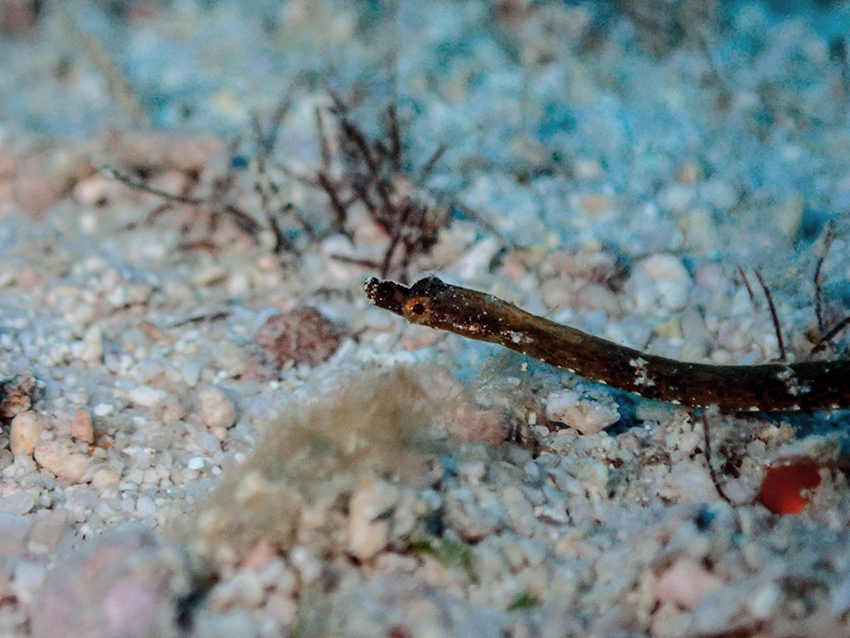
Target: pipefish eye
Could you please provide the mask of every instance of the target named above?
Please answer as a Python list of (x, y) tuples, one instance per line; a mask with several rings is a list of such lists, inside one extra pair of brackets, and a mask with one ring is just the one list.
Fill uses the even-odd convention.
[(404, 305), (403, 310), (405, 317), (412, 321), (421, 321), (425, 319), (429, 313), (431, 308), (431, 300), (423, 296), (418, 296), (407, 300)]

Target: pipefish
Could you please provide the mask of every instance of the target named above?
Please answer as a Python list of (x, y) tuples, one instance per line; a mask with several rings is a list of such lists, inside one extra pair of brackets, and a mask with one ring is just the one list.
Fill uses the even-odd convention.
[(850, 359), (827, 361), (809, 360), (791, 363), (770, 363), (755, 365), (720, 365), (685, 362), (642, 352), (529, 313), (506, 301), (482, 292), (448, 284), (435, 277), (426, 277), (409, 286), (372, 278), (365, 283), (365, 292), (373, 304), (401, 316), (412, 323), (450, 332), (472, 339), (498, 344), (590, 380), (645, 398), (693, 408), (705, 408), (715, 405), (724, 413), (841, 410), (850, 409)]

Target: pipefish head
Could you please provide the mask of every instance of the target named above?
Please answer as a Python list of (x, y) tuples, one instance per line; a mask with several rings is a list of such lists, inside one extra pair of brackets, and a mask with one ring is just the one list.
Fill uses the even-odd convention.
[(492, 306), (495, 299), (477, 291), (447, 284), (436, 277), (425, 277), (408, 287), (394, 282), (371, 279), (365, 283), (366, 294), (375, 305), (404, 317), (409, 322), (456, 333), (470, 338), (488, 340), (491, 336), (501, 333), (502, 322), (498, 313), (494, 313)]

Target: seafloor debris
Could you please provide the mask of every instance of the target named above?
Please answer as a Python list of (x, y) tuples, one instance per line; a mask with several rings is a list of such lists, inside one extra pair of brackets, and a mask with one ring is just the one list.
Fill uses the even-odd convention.
[(36, 389), (36, 381), (33, 375), (27, 372), (5, 381), (0, 381), (0, 422), (8, 422), (16, 416), (30, 409), (34, 401), (34, 393)]
[(261, 358), (271, 363), (279, 370), (289, 365), (315, 365), (329, 359), (337, 349), (342, 337), (342, 330), (312, 307), (302, 307), (284, 314), (271, 316), (257, 333), (256, 342), (262, 350)]

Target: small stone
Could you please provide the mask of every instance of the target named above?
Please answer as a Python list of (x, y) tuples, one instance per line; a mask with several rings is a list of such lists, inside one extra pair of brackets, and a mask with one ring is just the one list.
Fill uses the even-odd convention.
[(658, 254), (650, 256), (639, 262), (630, 277), (628, 286), (633, 292), (637, 306), (641, 308), (650, 308), (658, 305), (676, 311), (682, 310), (687, 304), (693, 284), (692, 280), (681, 260), (672, 255)]
[(656, 596), (658, 601), (663, 604), (672, 604), (684, 609), (692, 611), (698, 607), (706, 593), (721, 586), (720, 580), (690, 558), (681, 558), (660, 575), (656, 587)]
[(109, 188), (111, 184), (111, 180), (101, 173), (97, 173), (89, 177), (81, 180), (75, 185), (72, 194), (75, 200), (84, 206), (93, 207), (105, 205), (108, 201)]
[(0, 513), (0, 555), (5, 557), (23, 554), (26, 550), (24, 541), (30, 530), (32, 522), (29, 516), (16, 514)]
[(72, 529), (68, 523), (69, 513), (64, 508), (54, 510), (43, 510), (38, 513), (33, 524), (28, 541), (28, 551), (39, 554), (46, 553), (58, 545), (62, 538)]
[(72, 482), (79, 482), (88, 470), (89, 458), (85, 455), (77, 451), (76, 447), (69, 441), (54, 440), (40, 443), (36, 447), (34, 453), (35, 460), (58, 478)]
[(203, 364), (199, 361), (194, 360), (181, 364), (178, 369), (178, 370), (183, 380), (188, 386), (193, 387), (198, 384), (203, 367)]
[(147, 517), (152, 517), (156, 515), (157, 509), (155, 502), (149, 497), (141, 494), (136, 501), (136, 511), (140, 516)]
[(0, 498), (0, 513), (17, 514), (21, 515), (29, 513), (35, 505), (35, 498), (30, 491), (20, 489)]
[(350, 501), (349, 545), (348, 552), (361, 561), (371, 560), (388, 545), (390, 529), (390, 520), (383, 515), (394, 507), (400, 497), (399, 490), (385, 482), (366, 477), (361, 482)]
[[(783, 592), (779, 585), (772, 581), (758, 590), (746, 601), (746, 606), (754, 618), (759, 621), (768, 621), (776, 612), (777, 607), (781, 604), (783, 597)], [(839, 587), (834, 591), (840, 591), (847, 592), (847, 589)]]
[(588, 214), (595, 216), (609, 211), (613, 208), (613, 203), (610, 198), (605, 195), (598, 193), (588, 193), (581, 198), (581, 206)]
[(256, 342), (277, 368), (282, 370), (288, 363), (314, 365), (329, 359), (336, 351), (343, 335), (340, 329), (314, 309), (309, 307), (303, 307), (284, 314), (270, 317), (257, 333)]
[(452, 411), (452, 419), (447, 428), (450, 434), (464, 441), (477, 442), (484, 442), (494, 447), (504, 442), (510, 434), (510, 425), (504, 415), (495, 410), (481, 409), (469, 404), (462, 404)]
[(107, 533), (90, 542), (81, 550), (62, 562), (48, 574), (35, 603), (36, 613), (32, 614), (31, 635), (35, 638), (50, 638), (54, 636), (69, 638), (94, 638), (158, 636), (174, 636), (182, 634), (176, 624), (175, 605), (189, 592), (191, 585), (189, 569), (181, 552), (159, 544), (152, 533), (134, 525), (121, 531)]
[(684, 212), (691, 204), (694, 198), (694, 188), (680, 183), (671, 183), (660, 191), (657, 196), (659, 204), (665, 209), (678, 213)]
[(17, 563), (14, 568), (11, 590), (17, 600), (24, 605), (31, 605), (36, 594), (44, 581), (47, 572), (46, 565), (39, 563), (33, 563), (25, 560)]
[(105, 417), (110, 415), (114, 412), (114, 408), (111, 404), (105, 403), (100, 403), (95, 405), (92, 411), (93, 415), (99, 417)]
[(216, 265), (211, 265), (197, 272), (192, 278), (193, 285), (197, 287), (204, 287), (217, 285), (226, 281), (228, 276), (227, 270), (220, 266)]
[(60, 196), (58, 190), (51, 185), (47, 176), (41, 170), (20, 170), (15, 174), (14, 185), (14, 198), (26, 212), (36, 219), (45, 214), (56, 202)]
[(255, 572), (247, 571), (240, 571), (215, 587), (209, 594), (207, 605), (211, 611), (216, 612), (236, 608), (258, 609), (264, 598), (264, 588), (260, 578)]
[(685, 186), (693, 186), (703, 178), (703, 172), (699, 164), (689, 160), (684, 163), (680, 168), (677, 174), (677, 180)]
[(90, 444), (94, 443), (94, 430), (91, 412), (86, 409), (78, 409), (75, 413), (71, 424), (70, 433), (73, 439)]
[(321, 559), (308, 549), (302, 546), (294, 546), (290, 552), (290, 560), (293, 566), (297, 570), (302, 581), (306, 585), (310, 585), (316, 582), (322, 574), (323, 568), (323, 564)]
[(167, 393), (161, 390), (149, 386), (141, 385), (130, 389), (127, 393), (127, 398), (133, 403), (142, 407), (150, 407), (154, 406), (162, 401), (167, 397)]
[(222, 390), (215, 386), (208, 385), (201, 388), (198, 393), (196, 404), (202, 422), (211, 429), (228, 428), (234, 425), (237, 419), (237, 411), (232, 401)]
[(469, 542), (477, 542), (502, 530), (506, 525), (507, 514), (501, 501), (486, 489), (479, 488), (475, 490), (463, 486), (448, 495), (446, 501), (445, 519), (449, 526), (463, 539)]
[(486, 480), (487, 469), (485, 463), (481, 461), (469, 461), (459, 464), (457, 471), (457, 475), (463, 485), (472, 486), (477, 486), (482, 484)]
[(588, 395), (572, 390), (563, 390), (551, 393), (547, 398), (546, 415), (551, 420), (563, 423), (584, 434), (594, 434), (599, 432), (619, 421), (620, 415), (615, 401), (608, 394), (600, 393), (593, 395)]
[(95, 471), (93, 474), (91, 483), (93, 488), (100, 490), (109, 487), (118, 485), (121, 477), (119, 473), (113, 470), (102, 468)]
[(95, 324), (88, 328), (83, 337), (81, 347), (78, 352), (79, 358), (88, 363), (96, 364), (102, 362), (104, 350), (103, 332), (100, 326)]
[(5, 383), (0, 392), (0, 418), (7, 419), (11, 419), (17, 415), (30, 410), (32, 403), (32, 396), (35, 389), (35, 379), (32, 374), (28, 372), (17, 376), (10, 381)]
[(13, 418), (10, 427), (10, 448), (13, 454), (32, 454), (39, 442), (41, 434), (46, 430), (47, 424), (36, 412), (28, 411), (19, 414)]

